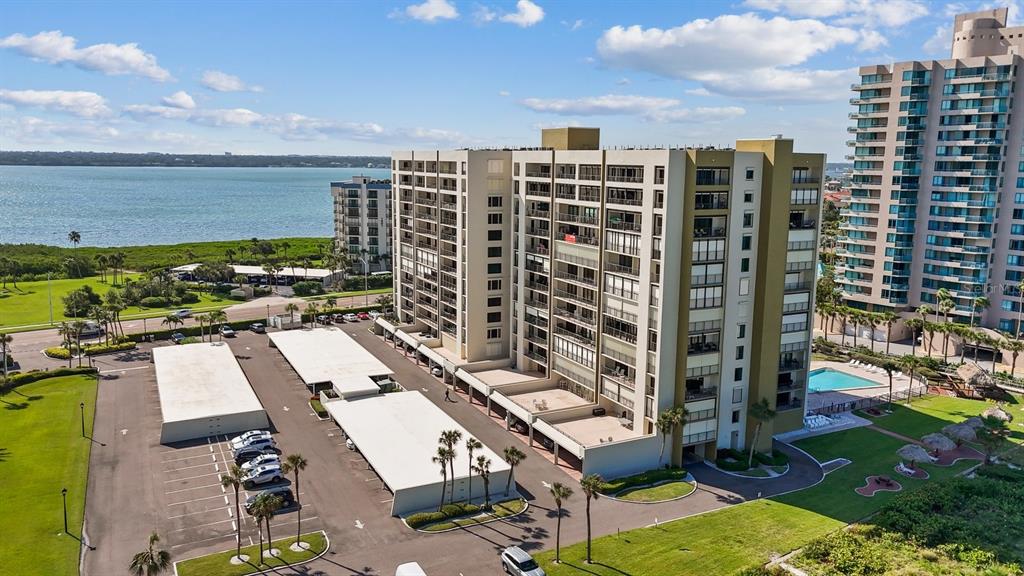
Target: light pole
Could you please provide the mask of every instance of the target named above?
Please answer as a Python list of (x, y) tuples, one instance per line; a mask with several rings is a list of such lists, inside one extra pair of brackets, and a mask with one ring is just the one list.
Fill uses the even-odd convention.
[(52, 327), (53, 324), (53, 312), (52, 295), (51, 272), (48, 272), (47, 275), (48, 296), (49, 306), (49, 322)]
[(67, 490), (66, 487), (61, 490), (63, 505), (64, 530), (64, 533), (67, 534), (68, 532), (68, 524), (67, 515), (66, 498)]
[(80, 402), (81, 420), (81, 428), (82, 438), (86, 437), (85, 430), (85, 423), (84, 406), (85, 408), (84, 402)]
[(368, 282), (369, 268), (368, 261), (365, 256), (359, 257), (359, 261), (363, 263), (364, 269), (364, 289), (365, 305), (368, 306)]

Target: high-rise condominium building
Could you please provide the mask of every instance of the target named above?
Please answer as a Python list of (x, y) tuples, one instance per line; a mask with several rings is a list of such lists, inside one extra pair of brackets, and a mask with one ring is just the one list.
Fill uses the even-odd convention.
[(597, 128), (545, 129), (541, 148), (508, 150), (410, 151), (394, 152), (396, 305), (400, 326), (386, 326), (407, 349), (415, 349), (482, 404), (583, 471), (613, 474), (657, 467), (662, 439), (654, 424), (661, 412), (678, 405), (689, 412), (685, 427), (672, 434), (668, 455), (678, 462), (685, 451), (712, 457), (716, 448), (748, 446), (755, 423), (747, 421), (747, 406), (764, 398), (779, 414), (761, 432), (761, 448), (769, 447), (772, 433), (801, 428), (806, 385), (823, 154), (794, 154), (791, 139), (738, 140), (736, 149), (600, 149)]
[(952, 316), (969, 322), (975, 297), (985, 296), (991, 299), (991, 308), (978, 311), (981, 325), (1016, 332), (1020, 297), (1016, 287), (1024, 277), (1024, 115), (1012, 111), (1022, 107), (1019, 69), (1024, 41), (1024, 27), (1006, 28), (1007, 8), (957, 15), (954, 24), (951, 58), (860, 67), (861, 81), (853, 86), (855, 111), (850, 113), (854, 167), (851, 199), (838, 243), (836, 277), (849, 305), (875, 311), (909, 312), (925, 303), (937, 309), (937, 291), (948, 288), (957, 304)]
[(346, 182), (332, 182), (331, 186), (334, 208), (335, 241), (338, 247), (346, 249), (352, 258), (352, 269), (362, 274), (368, 265), (368, 272), (387, 271), (391, 269), (392, 247), (392, 197), (390, 181), (374, 179), (363, 176), (357, 176)]

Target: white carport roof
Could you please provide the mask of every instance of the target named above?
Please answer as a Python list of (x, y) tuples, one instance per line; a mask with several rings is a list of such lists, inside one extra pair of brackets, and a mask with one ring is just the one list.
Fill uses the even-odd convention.
[(371, 395), (380, 393), (380, 386), (373, 380), (367, 376), (347, 376), (332, 380), (331, 384), (341, 397), (349, 399), (361, 396)]
[[(441, 483), (439, 468), (430, 458), (436, 454), (440, 433), (445, 430), (457, 430), (463, 433), (463, 443), (470, 435), (459, 423), (450, 417), (418, 391), (407, 391), (373, 396), (351, 400), (338, 400), (325, 403), (325, 408), (356, 445), (368, 462), (393, 492)], [(474, 452), (474, 458), (482, 454), (490, 459), (492, 473), (508, 470), (510, 466), (487, 446)], [(469, 459), (464, 446), (459, 446), (454, 464), (456, 480), (468, 476)]]
[(385, 376), (392, 374), (391, 370), (341, 329), (331, 327), (308, 330), (296, 330), (273, 332), (269, 334), (270, 341), (276, 346), (307, 385), (330, 382), (337, 379), (356, 377)]
[[(331, 271), (326, 269), (308, 268), (285, 266), (282, 271), (278, 272), (275, 276), (284, 276), (304, 278), (313, 278), (320, 279), (328, 277), (332, 275)], [(229, 264), (236, 274), (251, 275), (265, 275), (266, 273), (261, 266), (234, 264)], [(172, 272), (192, 272), (200, 265), (196, 263), (179, 266), (171, 269)]]
[(254, 411), (262, 411), (263, 407), (229, 347), (226, 343), (217, 342), (155, 347), (153, 353), (163, 423), (193, 420)]

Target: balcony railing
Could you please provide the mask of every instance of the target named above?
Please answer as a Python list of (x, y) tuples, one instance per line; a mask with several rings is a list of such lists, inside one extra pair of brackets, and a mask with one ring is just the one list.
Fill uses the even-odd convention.
[(710, 386), (692, 390), (688, 388), (685, 392), (685, 401), (689, 402), (709, 398), (717, 398), (717, 386)]
[(637, 344), (637, 335), (633, 334), (614, 328), (607, 326), (603, 328), (603, 333), (632, 344)]

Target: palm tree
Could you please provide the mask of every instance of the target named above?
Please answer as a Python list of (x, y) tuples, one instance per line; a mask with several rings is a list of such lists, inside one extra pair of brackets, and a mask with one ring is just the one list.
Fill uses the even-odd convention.
[(661, 412), (658, 416), (655, 423), (655, 427), (662, 436), (661, 448), (658, 462), (660, 468), (663, 458), (668, 436), (674, 431), (676, 424), (674, 419), (673, 410), (669, 409)]
[(287, 241), (282, 241), (279, 246), (282, 250), (283, 254), (283, 258), (287, 261), (288, 257), (287, 253), (291, 246)]
[(232, 279), (238, 286), (240, 290), (247, 280), (246, 276), (242, 274), (235, 274)]
[(1003, 345), (1005, 349), (1010, 351), (1012, 360), (1011, 363), (1011, 373), (1010, 371), (1011, 380), (1015, 375), (1015, 368), (1019, 354), (1024, 350), (1024, 342), (1021, 342), (1018, 338), (1013, 340), (1006, 340)]
[(849, 309), (846, 307), (837, 307), (833, 314), (840, 320), (841, 328), (841, 342), (842, 346), (846, 347), (846, 329), (849, 316)]
[[(939, 300), (939, 310), (943, 313), (944, 319), (943, 327), (948, 326), (949, 324), (949, 313), (955, 309), (956, 305), (954, 301), (950, 298), (948, 298)], [(948, 363), (948, 342), (949, 332), (944, 329), (943, 344), (943, 361)], [(944, 288), (939, 290), (940, 294), (945, 289)]]
[[(266, 524), (266, 528), (268, 548), (272, 556), (273, 546), (273, 541), (270, 527), (272, 519), (278, 510), (282, 508), (284, 504), (283, 498), (275, 494), (267, 493), (261, 493), (257, 498), (253, 507), (254, 511), (253, 516), (257, 518), (257, 523), (261, 520)], [(263, 555), (262, 546), (262, 529), (261, 532), (261, 564)], [(255, 514), (258, 506), (259, 515)]]
[(916, 369), (922, 365), (921, 359), (912, 354), (902, 356), (898, 361), (901, 368), (909, 372), (910, 386), (908, 390), (908, 396), (907, 401), (909, 405), (912, 397), (913, 386), (915, 382), (914, 378)]
[(475, 450), (484, 448), (481, 442), (473, 437), (468, 437), (466, 441), (465, 446), (468, 454), (469, 464), (467, 503), (471, 503), (472, 497), (472, 476), (474, 469), (474, 465), (473, 454)]
[(241, 524), (240, 517), (240, 512), (239, 491), (242, 483), (243, 471), (237, 464), (231, 464), (226, 473), (220, 476), (220, 482), (222, 487), (226, 489), (231, 487), (234, 491), (235, 500), (236, 536), (236, 557), (240, 557), (240, 546), (241, 542), (240, 537)]
[(58, 324), (58, 334), (62, 336), (64, 346), (68, 351), (68, 368), (71, 368), (72, 364), (71, 345), (74, 333), (71, 323), (65, 321)]
[(440, 444), (450, 451), (449, 459), (450, 475), (452, 479), (452, 487), (449, 502), (453, 504), (454, 498), (454, 482), (455, 478), (454, 467), (454, 462), (456, 455), (455, 445), (462, 439), (462, 435), (461, 431), (455, 430), (446, 430), (441, 433), (439, 440)]
[(101, 275), (101, 282), (106, 282), (106, 270), (108, 263), (108, 259), (106, 255), (101, 253), (95, 256), (95, 260), (100, 271)]
[[(215, 310), (208, 313), (208, 320), (210, 323), (211, 332), (210, 333), (210, 338), (212, 342), (213, 328), (214, 324), (218, 324), (218, 328), (225, 322), (227, 321), (227, 314), (222, 310)], [(218, 339), (223, 340), (223, 334), (220, 334)]]
[(986, 297), (980, 296), (973, 299), (972, 302), (970, 321), (970, 326), (974, 328), (974, 322), (979, 309), (983, 311), (990, 306), (990, 300)]
[(306, 307), (304, 313), (310, 317), (311, 328), (315, 326), (316, 316), (319, 310), (319, 305), (315, 302), (309, 302)]
[(172, 329), (176, 326), (183, 324), (183, 319), (174, 314), (169, 314), (161, 321), (161, 325), (169, 326), (170, 329)]
[(858, 344), (858, 338), (859, 326), (861, 322), (863, 316), (861, 310), (851, 309), (846, 313), (854, 326), (853, 343), (854, 348), (857, 348)]
[(326, 308), (332, 310), (336, 309), (338, 301), (336, 297), (332, 296), (328, 296), (325, 300), (325, 304)]
[(600, 496), (600, 490), (604, 482), (603, 478), (597, 474), (589, 474), (580, 479), (580, 485), (586, 499), (586, 522), (587, 534), (586, 563), (591, 564), (591, 500), (597, 500)]
[(891, 311), (885, 311), (880, 314), (880, 318), (882, 323), (886, 324), (887, 328), (886, 337), (886, 355), (890, 354), (891, 333), (893, 325), (899, 320), (899, 316), (895, 313)]
[(874, 352), (875, 332), (877, 327), (883, 323), (882, 316), (878, 313), (866, 313), (866, 323), (870, 326), (871, 330), (870, 343), (871, 351)]
[(76, 344), (76, 351), (78, 355), (78, 364), (80, 368), (82, 364), (82, 356), (81, 335), (85, 328), (85, 323), (79, 320), (75, 320), (70, 324), (74, 333)]
[(2, 363), (2, 371), (5, 385), (8, 378), (8, 372), (9, 368), (8, 361), (8, 349), (13, 340), (13, 336), (6, 333), (0, 333), (0, 363)]
[(931, 358), (931, 344), (930, 339), (926, 338), (929, 325), (927, 316), (932, 313), (932, 308), (927, 305), (921, 305), (917, 310), (921, 320), (922, 334), (922, 345), (926, 348), (928, 357)]
[(555, 564), (560, 563), (560, 528), (563, 511), (562, 503), (566, 501), (573, 495), (573, 490), (569, 487), (564, 485), (559, 482), (554, 482), (550, 488), (550, 493), (555, 503), (557, 511), (556, 532), (556, 553)]
[(227, 263), (231, 263), (233, 262), (236, 255), (236, 251), (235, 250), (231, 248), (227, 248), (225, 251), (225, 255)]
[(991, 374), (995, 376), (996, 370), (996, 358), (999, 353), (999, 348), (1001, 343), (1001, 339), (995, 338), (985, 335), (985, 341), (987, 345), (993, 348), (992, 353), (992, 363)]
[(485, 495), (484, 498), (484, 509), (490, 509), (489, 492), (489, 480), (491, 460), (484, 455), (478, 455), (477, 457), (475, 466), (471, 464), (471, 470), (476, 472), (480, 477), (483, 483)]
[(898, 369), (898, 364), (889, 360), (885, 360), (878, 366), (881, 368), (887, 373), (889, 384), (889, 389), (887, 403), (887, 409), (891, 411), (893, 388), (893, 373)]
[(978, 439), (985, 451), (985, 464), (992, 464), (992, 457), (995, 453), (1003, 444), (1010, 432), (1005, 421), (999, 418), (992, 416), (983, 416), (982, 421), (984, 426), (978, 430)]
[(290, 322), (294, 322), (294, 314), (299, 311), (298, 305), (293, 302), (289, 302), (284, 308), (285, 312), (289, 313), (290, 317)]
[(431, 458), (432, 462), (440, 465), (440, 469), (442, 477), (442, 492), (438, 510), (441, 510), (444, 504), (445, 493), (447, 489), (448, 468), (449, 460), (455, 457), (453, 451), (443, 446), (438, 446), (436, 455)]
[(77, 246), (81, 243), (81, 235), (78, 231), (72, 230), (68, 234), (68, 239), (74, 246), (77, 250)]
[[(208, 320), (208, 316), (205, 314), (198, 314), (194, 316), (200, 328), (201, 341), (205, 342), (204, 326)], [(211, 341), (212, 339), (212, 321), (211, 323)]]
[(296, 453), (288, 456), (281, 468), (282, 474), (294, 473), (294, 492), (296, 500), (297, 512), (297, 528), (295, 544), (299, 546), (301, 531), (301, 509), (299, 477), (301, 471), (305, 470), (308, 461), (300, 454)]
[(748, 416), (757, 421), (753, 437), (750, 448), (748, 460), (748, 468), (752, 467), (753, 457), (762, 427), (763, 423), (772, 421), (776, 415), (776, 411), (771, 408), (767, 398), (763, 398), (748, 408)]
[(526, 459), (527, 455), (515, 446), (509, 446), (503, 449), (503, 459), (509, 464), (510, 468), (506, 483), (505, 492), (505, 496), (508, 496), (515, 468), (519, 464)]
[(158, 534), (154, 532), (149, 537), (147, 549), (134, 555), (129, 565), (129, 571), (137, 576), (155, 576), (167, 570), (171, 565), (171, 556), (169, 552), (165, 550), (157, 549), (156, 546), (160, 540)]

